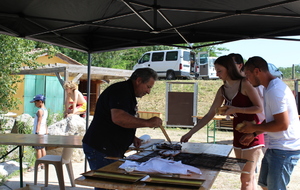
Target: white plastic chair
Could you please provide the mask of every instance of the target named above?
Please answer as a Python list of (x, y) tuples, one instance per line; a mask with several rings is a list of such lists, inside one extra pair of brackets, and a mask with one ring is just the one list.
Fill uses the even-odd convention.
[(65, 186), (64, 182), (63, 171), (62, 165), (65, 164), (67, 169), (72, 187), (76, 187), (75, 186), (73, 171), (71, 160), (72, 155), (73, 151), (73, 148), (63, 148), (62, 154), (61, 156), (57, 155), (47, 155), (41, 158), (37, 159), (35, 163), (34, 178), (34, 185), (38, 184), (37, 183), (37, 175), (38, 165), (40, 164), (44, 164), (45, 168), (45, 187), (49, 186), (48, 185), (48, 174), (49, 164), (53, 164), (56, 170), (57, 175), (60, 188), (60, 190), (65, 190)]

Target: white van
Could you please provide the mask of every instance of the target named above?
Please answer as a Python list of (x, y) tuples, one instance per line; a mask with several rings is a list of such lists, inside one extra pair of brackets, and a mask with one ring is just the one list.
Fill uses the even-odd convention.
[(133, 68), (133, 70), (135, 70), (139, 68), (151, 68), (157, 72), (159, 78), (165, 78), (168, 80), (173, 80), (177, 78), (181, 78), (183, 77), (190, 78), (191, 76), (191, 71), (192, 73), (194, 69), (195, 57), (195, 53), (189, 50), (177, 49), (173, 49), (175, 50), (166, 50), (152, 51), (144, 53), (137, 63)]
[(214, 63), (217, 58), (218, 57), (208, 57), (208, 54), (205, 52), (200, 52), (199, 54), (198, 52), (197, 60), (195, 66), (195, 77), (199, 79), (216, 79), (220, 78), (216, 75), (216, 69), (215, 71)]

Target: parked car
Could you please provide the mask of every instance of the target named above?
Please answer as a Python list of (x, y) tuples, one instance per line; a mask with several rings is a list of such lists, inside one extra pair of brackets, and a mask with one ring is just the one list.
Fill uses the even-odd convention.
[(274, 64), (270, 63), (268, 63), (269, 72), (274, 76), (279, 78), (282, 79), (283, 79), (283, 74)]
[(195, 62), (195, 53), (190, 50), (176, 49), (172, 49), (174, 50), (165, 50), (151, 51), (144, 53), (137, 63), (133, 68), (133, 70), (135, 70), (139, 68), (151, 68), (157, 72), (158, 77), (162, 78), (166, 78), (168, 80), (173, 80), (177, 78), (189, 78), (191, 75), (193, 71)]

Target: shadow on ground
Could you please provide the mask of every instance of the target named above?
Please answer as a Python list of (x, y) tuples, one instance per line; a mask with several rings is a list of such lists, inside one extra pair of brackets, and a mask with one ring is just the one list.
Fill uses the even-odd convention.
[[(53, 165), (49, 165), (49, 183), (48, 187), (45, 188), (45, 190), (60, 190), (59, 186), (58, 181), (56, 174), (55, 167), (54, 169)], [(5, 185), (0, 186), (0, 190), (14, 190), (20, 188), (20, 177), (19, 175), (11, 178), (6, 182), (5, 181)], [(71, 187), (70, 180), (67, 172), (66, 167), (63, 167), (64, 180), (65, 184), (65, 189), (68, 190), (84, 190), (93, 189), (95, 188), (91, 187), (76, 185), (76, 187)], [(79, 177), (81, 177), (81, 173), (84, 173), (84, 164), (83, 162), (81, 163), (73, 163), (73, 169), (74, 177), (75, 179)], [(34, 183), (34, 172), (29, 172), (25, 171), (23, 175), (23, 187), (27, 186), (26, 185), (26, 184), (33, 185)], [(43, 187), (44, 185), (44, 170), (42, 170), (38, 172), (37, 185)]]

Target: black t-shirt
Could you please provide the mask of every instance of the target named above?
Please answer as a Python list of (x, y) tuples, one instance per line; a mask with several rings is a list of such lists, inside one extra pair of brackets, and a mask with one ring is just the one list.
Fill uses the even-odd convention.
[(103, 91), (99, 97), (97, 103), (95, 111), (94, 117), (83, 139), (83, 143), (84, 143), (97, 150), (110, 156), (117, 157), (123, 157), (128, 148), (133, 141), (135, 136), (136, 128), (124, 128), (113, 123), (111, 116), (111, 109), (119, 109), (123, 110), (131, 115), (135, 116), (137, 109), (137, 101), (134, 93), (134, 89), (131, 80), (126, 81), (120, 82), (113, 84)]

